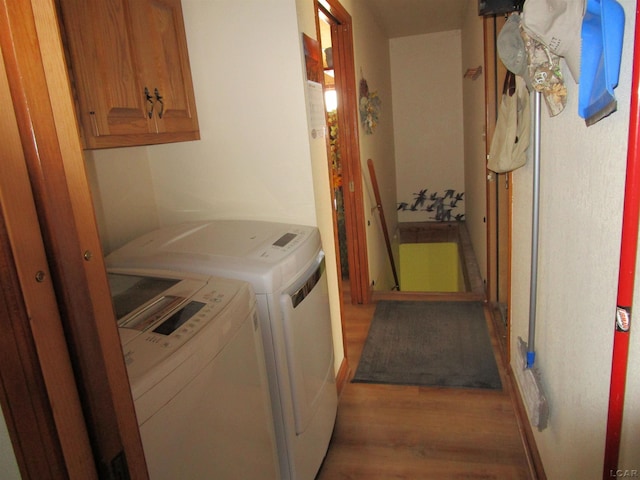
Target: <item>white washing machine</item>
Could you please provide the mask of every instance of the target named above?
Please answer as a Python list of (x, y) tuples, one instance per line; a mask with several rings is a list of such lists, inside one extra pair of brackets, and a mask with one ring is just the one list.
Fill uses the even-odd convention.
[(249, 479), (276, 480), (280, 478), (278, 457), (262, 340), (253, 291), (247, 282), (191, 274), (131, 269), (109, 269), (108, 276), (144, 451), (150, 476), (152, 480)]
[(254, 221), (218, 220), (183, 224), (162, 228), (142, 236), (109, 255), (105, 260), (110, 268), (125, 265), (147, 268), (166, 268), (244, 280), (251, 284), (255, 292), (262, 329), (282, 479), (313, 480), (326, 454), (334, 425), (338, 403), (334, 369), (334, 358), (326, 274), (324, 268), (324, 257), (317, 228), (306, 226)]

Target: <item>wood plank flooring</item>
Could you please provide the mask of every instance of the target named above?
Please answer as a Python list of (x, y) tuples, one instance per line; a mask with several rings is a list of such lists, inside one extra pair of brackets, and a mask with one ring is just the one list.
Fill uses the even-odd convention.
[[(533, 479), (519, 429), (513, 401), (507, 387), (509, 379), (504, 367), (500, 336), (491, 320), (487, 317), (503, 385), (503, 391), (449, 388), (433, 388), (347, 383), (341, 393), (335, 430), (326, 458), (316, 480), (365, 479), (369, 480), (418, 479)], [(349, 381), (357, 366), (376, 304), (364, 305), (344, 304), (346, 346), (351, 370)]]

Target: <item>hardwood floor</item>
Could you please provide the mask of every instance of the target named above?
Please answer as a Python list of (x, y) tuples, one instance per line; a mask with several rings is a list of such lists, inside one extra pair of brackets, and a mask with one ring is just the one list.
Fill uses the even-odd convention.
[(488, 323), (503, 385), (503, 391), (450, 388), (435, 388), (349, 383), (357, 366), (376, 304), (364, 305), (344, 304), (346, 346), (351, 370), (349, 378), (341, 393), (335, 430), (325, 461), (316, 480), (363, 479), (371, 480), (382, 479), (527, 479), (534, 478), (520, 432), (514, 406), (508, 386), (509, 378), (504, 367), (500, 334), (487, 313)]

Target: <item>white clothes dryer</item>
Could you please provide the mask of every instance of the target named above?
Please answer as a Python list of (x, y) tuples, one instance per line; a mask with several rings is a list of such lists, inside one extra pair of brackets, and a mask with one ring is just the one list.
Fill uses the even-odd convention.
[(282, 479), (291, 480), (314, 480), (326, 453), (334, 426), (338, 401), (335, 380), (333, 347), (326, 274), (319, 233), (316, 227), (256, 221), (230, 220), (216, 220), (169, 226), (143, 235), (109, 255), (105, 261), (110, 268), (125, 265), (146, 268), (166, 268), (249, 281), (255, 291), (262, 330)]
[(250, 479), (276, 480), (281, 479), (261, 332), (252, 289), (247, 282), (172, 272), (131, 269), (109, 269), (108, 276), (145, 456), (150, 476), (152, 480), (199, 479), (218, 479), (225, 480)]

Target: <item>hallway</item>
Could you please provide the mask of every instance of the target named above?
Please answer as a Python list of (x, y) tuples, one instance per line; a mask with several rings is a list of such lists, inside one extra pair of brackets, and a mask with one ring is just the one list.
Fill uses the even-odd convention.
[[(328, 453), (317, 480), (360, 479), (374, 480), (405, 479), (409, 480), (454, 478), (465, 479), (531, 479), (529, 462), (522, 442), (514, 406), (508, 386), (509, 379), (505, 371), (500, 339), (502, 335), (491, 320), (489, 327), (504, 389), (500, 391), (473, 389), (435, 388), (347, 383), (341, 393), (335, 430)], [(350, 366), (350, 379), (355, 372), (375, 309), (375, 304), (357, 305), (345, 303), (343, 307), (346, 343)]]

